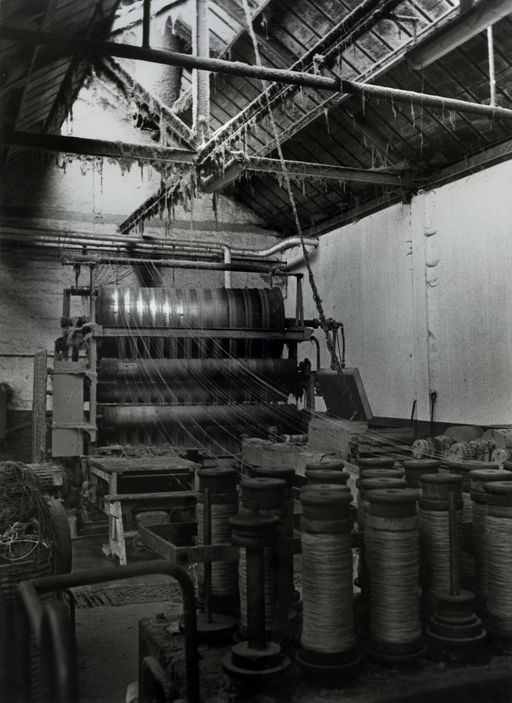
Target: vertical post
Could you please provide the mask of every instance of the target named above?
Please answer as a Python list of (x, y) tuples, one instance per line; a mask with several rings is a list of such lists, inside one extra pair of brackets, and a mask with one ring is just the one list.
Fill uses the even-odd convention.
[[(209, 136), (209, 127), (210, 117), (209, 113), (210, 99), (210, 79), (209, 72), (202, 70), (195, 69), (193, 72), (193, 130), (198, 144), (205, 144)], [(209, 37), (208, 14), (208, 0), (196, 0), (196, 18), (194, 34), (194, 42), (193, 51), (196, 56), (205, 58), (209, 58)]]
[(246, 547), (247, 613), (247, 631), (248, 645), (250, 649), (261, 650), (265, 649), (266, 645), (265, 620), (265, 582), (264, 551), (263, 547), (256, 548)]
[[(204, 618), (206, 623), (212, 623), (211, 606), (211, 592), (212, 564), (210, 561), (204, 561), (204, 568), (203, 598), (204, 602)], [(210, 489), (205, 488), (203, 492), (203, 544), (208, 547), (211, 543), (211, 510)]]
[(453, 491), (449, 491), (449, 553), (450, 575), (450, 595), (456, 595), (459, 593), (458, 580), (458, 567), (457, 558), (458, 554), (457, 533), (457, 525), (456, 516), (457, 512), (456, 501), (456, 495)]
[(496, 89), (495, 66), (494, 48), (493, 35), (493, 30), (492, 26), (487, 28), (488, 54), (489, 75), (490, 93), (490, 105), (492, 106), (496, 105)]
[(143, 5), (143, 27), (142, 46), (146, 48), (150, 48), (150, 32), (151, 10), (151, 0), (144, 0)]
[[(231, 271), (227, 270), (224, 273), (224, 286), (227, 290), (232, 287)], [(223, 246), (224, 258), (224, 263), (231, 264), (231, 250), (229, 246)]]
[[(97, 438), (96, 424), (97, 422), (97, 341), (95, 336), (94, 329), (92, 329), (90, 339), (89, 351), (88, 355), (89, 359), (90, 386), (89, 399), (89, 418), (91, 445), (95, 445)], [(95, 301), (96, 303), (95, 290), (95, 265), (90, 265), (90, 299), (89, 303), (90, 321), (94, 325), (96, 318)]]
[(296, 314), (295, 327), (304, 327), (304, 320), (303, 297), (302, 282), (303, 274), (296, 274)]

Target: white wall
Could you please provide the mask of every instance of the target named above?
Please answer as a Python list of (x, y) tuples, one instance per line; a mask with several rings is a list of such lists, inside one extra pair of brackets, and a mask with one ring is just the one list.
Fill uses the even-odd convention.
[[(408, 419), (414, 399), (418, 402), (418, 419), (429, 419), (429, 393), (437, 391), (436, 416), (437, 421), (490, 425), (512, 423), (512, 162), (507, 162), (435, 190), (418, 194), (409, 205), (396, 205), (322, 237), (318, 253), (313, 260), (313, 268), (326, 313), (344, 322), (347, 339), (347, 365), (359, 367), (374, 415)], [(317, 316), (307, 282), (305, 286), (306, 316)], [(329, 360), (324, 346), (321, 363), (328, 367)]]

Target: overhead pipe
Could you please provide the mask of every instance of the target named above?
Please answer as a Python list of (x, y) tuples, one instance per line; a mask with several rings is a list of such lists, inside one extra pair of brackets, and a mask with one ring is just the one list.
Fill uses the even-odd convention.
[[(231, 288), (232, 285), (231, 272), (230, 270), (226, 269), (224, 275), (224, 287), (227, 289)], [(223, 246), (224, 260), (224, 264), (231, 264), (231, 250), (229, 246), (225, 245)]]
[[(244, 258), (265, 259), (275, 254), (283, 252), (293, 247), (301, 246), (301, 238), (296, 236), (285, 239), (269, 247), (262, 249), (239, 248), (230, 246), (227, 242), (219, 241), (214, 244), (199, 240), (160, 239), (156, 238), (151, 241), (116, 235), (98, 235), (56, 231), (33, 234), (33, 230), (4, 227), (0, 239), (13, 241), (23, 244), (34, 244), (49, 243), (59, 246), (92, 246), (105, 247), (109, 250), (126, 249), (130, 251), (139, 250), (145, 253), (168, 253), (177, 254), (179, 249), (187, 254), (199, 252), (203, 255), (217, 255), (222, 254), (231, 258)], [(303, 237), (304, 245), (317, 248), (319, 241), (317, 237)], [(225, 254), (228, 249), (230, 254)]]
[(84, 39), (75, 36), (65, 37), (59, 34), (28, 30), (17, 27), (2, 25), (0, 29), (0, 38), (20, 43), (58, 47), (60, 51), (75, 54), (82, 51), (91, 55), (114, 56), (221, 73), (261, 79), (289, 84), (328, 90), (338, 93), (375, 97), (397, 102), (405, 102), (409, 105), (414, 105), (458, 112), (496, 119), (502, 118), (512, 120), (512, 109), (494, 106), (436, 95), (398, 89), (391, 87), (342, 79), (336, 76), (324, 76), (311, 73), (246, 64), (242, 62), (211, 58), (201, 57), (158, 49)]

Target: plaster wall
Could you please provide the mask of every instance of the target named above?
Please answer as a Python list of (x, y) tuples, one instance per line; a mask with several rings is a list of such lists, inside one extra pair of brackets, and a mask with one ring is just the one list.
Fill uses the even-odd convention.
[[(313, 269), (326, 314), (344, 322), (347, 341), (347, 366), (359, 367), (374, 416), (408, 419), (415, 399), (418, 419), (427, 421), (430, 416), (430, 393), (436, 392), (435, 419), (440, 422), (486, 425), (512, 423), (512, 222), (512, 161), (494, 167), (434, 190), (418, 194), (409, 205), (397, 205), (323, 236), (317, 255), (312, 259)], [(306, 316), (317, 316), (307, 281), (304, 285)], [(328, 353), (322, 342), (322, 365), (329, 367)]]

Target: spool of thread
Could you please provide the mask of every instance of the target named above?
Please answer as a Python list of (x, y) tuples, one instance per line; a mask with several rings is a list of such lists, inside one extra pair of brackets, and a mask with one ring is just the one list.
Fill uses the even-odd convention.
[(487, 608), (486, 627), (492, 640), (507, 652), (512, 651), (512, 556), (511, 552), (512, 538), (512, 485), (509, 480), (502, 482), (489, 482), (484, 485), (487, 505), (486, 534), (488, 586), (487, 593)]
[[(269, 478), (276, 478), (284, 481), (286, 485), (285, 496), (285, 513), (282, 525), (278, 529), (278, 538), (281, 537), (284, 542), (281, 546), (281, 552), (280, 567), (283, 571), (284, 580), (282, 586), (285, 590), (284, 594), (280, 592), (280, 598), (281, 606), (284, 610), (290, 603), (300, 601), (300, 594), (295, 591), (294, 582), (294, 557), (291, 545), (291, 541), (294, 536), (294, 496), (293, 492), (295, 477), (295, 470), (290, 467), (254, 467), (252, 470), (252, 477)], [(294, 612), (289, 616), (296, 616)]]
[(488, 585), (486, 534), (486, 523), (487, 509), (485, 484), (498, 481), (512, 481), (512, 472), (496, 469), (477, 469), (471, 471), (469, 475), (471, 484), (471, 493), (473, 516), (473, 549), (475, 580), (475, 593), (477, 600), (477, 606), (482, 610), (486, 602)]
[[(435, 474), (424, 474), (420, 480), (422, 490), (419, 505), (420, 544), (422, 559), (421, 581), (422, 587), (422, 607), (426, 618), (435, 611), (437, 597), (444, 592), (450, 592), (450, 552), (449, 531), (450, 527), (449, 512), (450, 493), (455, 494), (457, 511), (457, 538), (460, 546), (462, 539), (461, 517), (462, 505), (462, 497), (461, 492), (462, 478), (459, 474), (439, 473)], [(456, 561), (460, 563), (460, 548)]]
[(427, 474), (437, 473), (441, 462), (436, 460), (426, 459), (415, 459), (402, 462), (409, 487), (417, 489), (420, 488), (420, 479), (422, 475)]
[[(199, 546), (204, 544), (204, 493), (208, 489), (209, 495), (211, 522), (211, 544), (231, 544), (231, 531), (230, 519), (238, 512), (238, 496), (237, 492), (238, 474), (234, 468), (200, 468), (196, 473), (198, 484), (198, 489), (196, 509), (197, 525), (197, 537), (196, 542)], [(211, 595), (213, 607), (219, 612), (232, 612), (237, 610), (238, 582), (237, 562), (216, 562), (211, 563)], [(200, 565), (198, 572), (199, 592), (200, 598), (204, 585), (204, 566)]]
[[(279, 588), (279, 543), (286, 517), (286, 503), (287, 485), (285, 481), (277, 478), (255, 477), (243, 479), (240, 483), (241, 492), (240, 501), (240, 515), (251, 515), (256, 510), (263, 516), (278, 517), (278, 533), (275, 546), (264, 548), (264, 557), (265, 627), (268, 635), (272, 636), (278, 624), (277, 619)], [(247, 571), (244, 550), (241, 551), (238, 565), (240, 600), (240, 630), (243, 636), (247, 631)]]
[(312, 469), (306, 469), (305, 474), (308, 484), (318, 483), (340, 485), (346, 486), (350, 475), (347, 471), (342, 470), (320, 469), (310, 470)]
[(418, 459), (447, 455), (451, 446), (455, 441), (447, 435), (439, 435), (434, 437), (416, 440), (412, 445), (412, 454), (414, 459)]
[(404, 477), (398, 475), (395, 477), (383, 477), (358, 479), (356, 484), (358, 488), (358, 496), (357, 500), (358, 514), (358, 536), (359, 556), (357, 568), (358, 578), (358, 584), (360, 588), (363, 601), (367, 601), (369, 593), (370, 577), (367, 566), (365, 540), (365, 526), (366, 516), (368, 508), (367, 495), (370, 491), (387, 488), (396, 489), (403, 489), (407, 488), (407, 483)]
[(369, 652), (377, 659), (387, 662), (405, 662), (416, 658), (422, 654), (424, 649), (419, 611), (419, 579), (418, 520), (416, 506), (418, 493), (408, 488), (388, 488), (367, 491), (368, 509), (365, 527), (365, 538), (369, 569), (371, 576), (371, 603)]
[(316, 675), (342, 675), (353, 671), (358, 661), (354, 623), (352, 585), (352, 569), (350, 495), (339, 487), (323, 487), (319, 483), (302, 489), (301, 498), (303, 508), (302, 527), (302, 558), (303, 624), (301, 638), (301, 648), (297, 655), (297, 662), (306, 672)]

